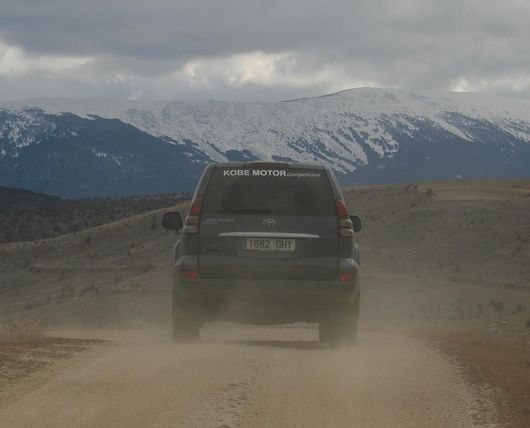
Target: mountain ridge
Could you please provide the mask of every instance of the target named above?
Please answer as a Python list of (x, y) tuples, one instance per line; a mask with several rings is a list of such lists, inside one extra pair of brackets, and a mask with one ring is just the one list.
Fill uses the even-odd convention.
[[(530, 175), (525, 163), (530, 164), (530, 100), (468, 93), (415, 92), (392, 89), (358, 88), (318, 97), (276, 102), (176, 101), (131, 101), (84, 99), (43, 99), (0, 102), (0, 166), (9, 171), (12, 180), (0, 173), (0, 184), (17, 186), (22, 179), (23, 187), (69, 196), (138, 193), (133, 190), (138, 185), (141, 192), (165, 192), (188, 191), (207, 162), (234, 160), (274, 160), (320, 162), (335, 170), (341, 181), (348, 184), (465, 178), (516, 178)], [(41, 184), (32, 184), (33, 178), (21, 158), (35, 152), (30, 158), (60, 167), (60, 163), (50, 161), (50, 153), (64, 158), (80, 140), (86, 167), (105, 176), (107, 181), (133, 180), (131, 186), (112, 189), (111, 185), (100, 185), (84, 191), (89, 174), (70, 189), (59, 189), (42, 175), (36, 178)], [(142, 185), (132, 174), (135, 170), (144, 177)], [(135, 143), (128, 144), (122, 139), (133, 134)], [(37, 150), (37, 146), (44, 142), (48, 150)], [(51, 165), (46, 172), (55, 177)], [(176, 188), (167, 187), (174, 181)], [(159, 169), (167, 172), (161, 176)]]

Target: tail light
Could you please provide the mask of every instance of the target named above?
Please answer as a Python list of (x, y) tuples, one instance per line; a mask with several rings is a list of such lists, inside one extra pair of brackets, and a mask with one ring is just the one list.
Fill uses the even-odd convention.
[(185, 218), (184, 223), (183, 233), (188, 234), (195, 234), (199, 232), (199, 221), (202, 210), (203, 202), (203, 196), (196, 196), (193, 200), (188, 216)]
[(349, 217), (348, 210), (344, 201), (342, 200), (337, 200), (336, 205), (337, 217), (340, 219), (348, 219)]
[(202, 211), (203, 201), (203, 197), (201, 196), (197, 196), (193, 199), (189, 215), (192, 216), (200, 216), (200, 215)]
[(199, 272), (196, 270), (185, 270), (181, 272), (182, 277), (186, 279), (195, 279), (199, 278)]
[(348, 212), (347, 206), (343, 200), (338, 200), (336, 203), (336, 208), (338, 220), (338, 233), (340, 237), (354, 237), (353, 225)]
[(344, 283), (351, 282), (353, 279), (353, 273), (341, 273), (339, 276), (339, 282)]

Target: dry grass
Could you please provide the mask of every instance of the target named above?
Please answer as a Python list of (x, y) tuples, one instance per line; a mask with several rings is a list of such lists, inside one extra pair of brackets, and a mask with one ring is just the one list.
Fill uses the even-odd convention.
[[(7, 339), (5, 335), (0, 341), (0, 401), (3, 405), (16, 397), (8, 386), (20, 383), (37, 372), (51, 368), (55, 365), (58, 370), (64, 368), (63, 361), (71, 357), (75, 354), (101, 342), (96, 340), (72, 339), (41, 336), (37, 324), (25, 320), (23, 324), (17, 323), (1, 326), (3, 333), (8, 332)], [(9, 340), (3, 343), (2, 340)], [(6, 425), (0, 423), (2, 427)]]
[(0, 344), (30, 342), (42, 339), (43, 336), (42, 331), (43, 326), (41, 322), (33, 318), (26, 318), (13, 321), (0, 325)]
[(508, 428), (530, 427), (530, 409), (529, 405), (530, 383), (529, 373), (530, 365), (528, 358), (530, 347), (527, 337), (519, 332), (511, 332), (505, 329), (495, 334), (473, 331), (454, 331), (436, 334), (435, 340), (442, 350), (455, 357), (470, 380), (482, 387), (496, 404), (497, 410)]
[(434, 199), (439, 200), (455, 201), (458, 200), (462, 201), (477, 200), (505, 200), (526, 198), (530, 198), (530, 183), (526, 180), (517, 180), (495, 181), (476, 181), (423, 183), (419, 186), (421, 190), (430, 189), (433, 193)]

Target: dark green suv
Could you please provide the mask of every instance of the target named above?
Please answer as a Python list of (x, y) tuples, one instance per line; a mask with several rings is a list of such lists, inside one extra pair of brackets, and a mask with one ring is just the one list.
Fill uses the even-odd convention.
[(207, 321), (226, 320), (257, 324), (276, 324), (297, 322), (319, 322), (319, 340), (330, 343), (355, 341), (359, 311), (359, 252), (353, 235), (361, 229), (360, 218), (349, 215), (340, 189), (331, 170), (318, 164), (270, 162), (226, 162), (207, 166), (197, 187), (189, 212), (183, 222), (178, 212), (165, 213), (163, 221), (164, 228), (182, 231), (174, 249), (173, 282), (173, 333), (176, 341), (198, 337), (201, 325)]

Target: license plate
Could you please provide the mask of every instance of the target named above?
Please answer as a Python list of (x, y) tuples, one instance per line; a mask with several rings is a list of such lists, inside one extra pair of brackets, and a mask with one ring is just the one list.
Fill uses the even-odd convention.
[(246, 250), (260, 251), (279, 252), (291, 252), (295, 251), (295, 239), (269, 238), (247, 238), (243, 240), (243, 249)]

